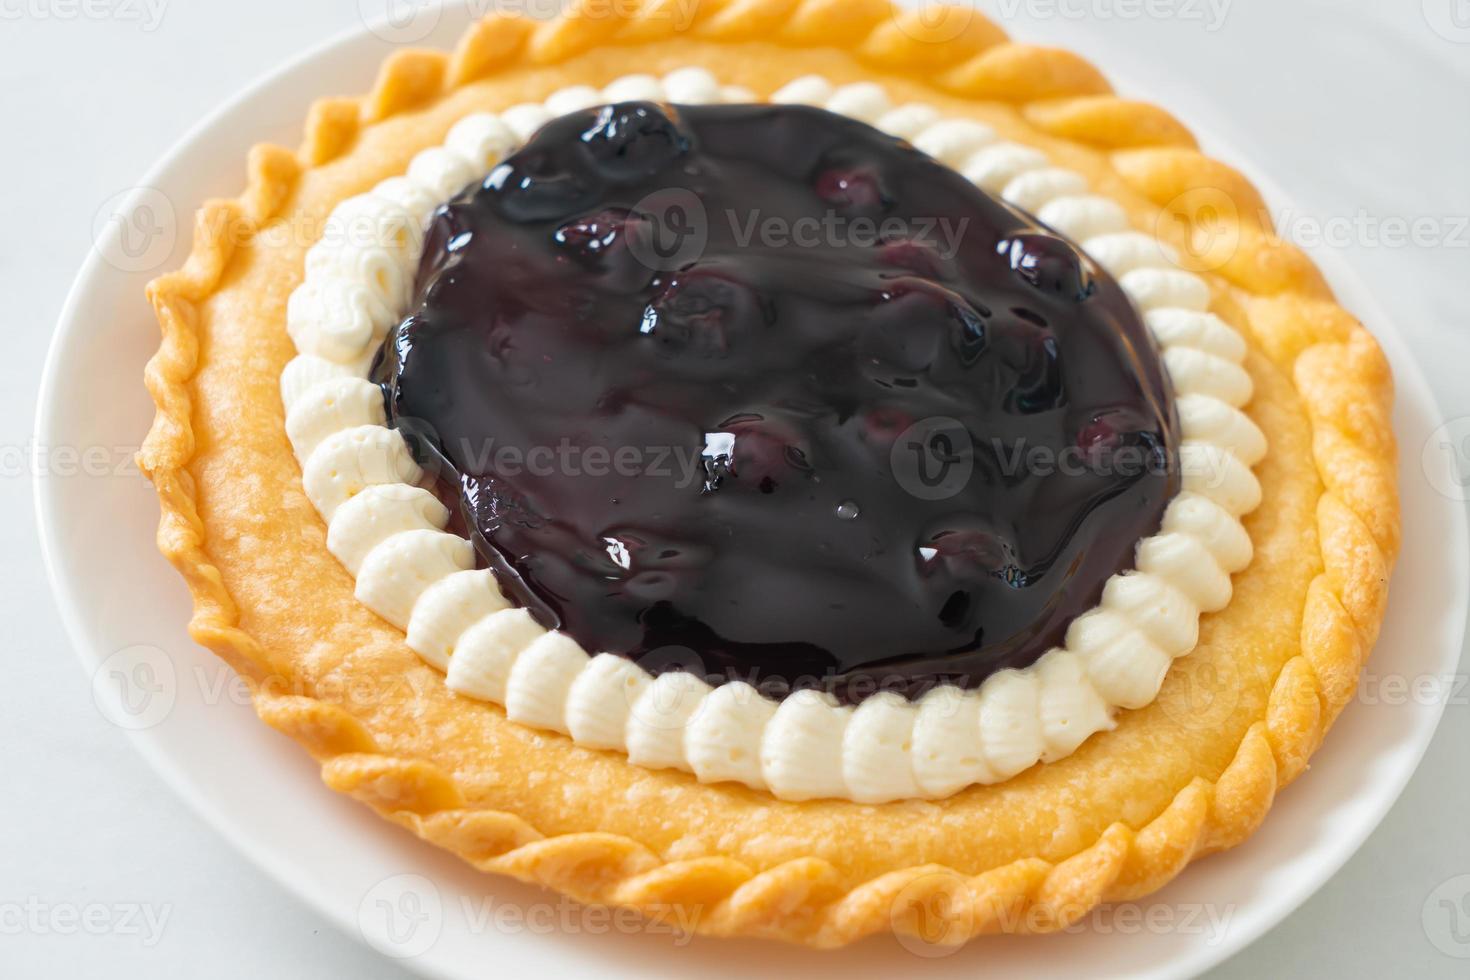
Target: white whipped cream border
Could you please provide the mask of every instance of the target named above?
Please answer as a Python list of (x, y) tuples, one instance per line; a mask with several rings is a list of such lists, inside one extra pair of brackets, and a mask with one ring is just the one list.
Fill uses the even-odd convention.
[(891, 105), (882, 88), (869, 82), (835, 87), (817, 75), (792, 80), (770, 101), (821, 105), (901, 137), (1067, 235), (1119, 280), (1157, 339), (1175, 390), (1181, 429), (1182, 488), (1166, 509), (1159, 532), (1138, 542), (1135, 569), (1107, 581), (1099, 606), (1071, 622), (1063, 644), (1026, 669), (998, 672), (973, 691), (942, 685), (915, 702), (883, 692), (852, 708), (811, 690), (774, 702), (743, 681), (713, 688), (688, 672), (653, 676), (621, 656), (587, 653), (567, 634), (542, 629), (523, 609), (509, 607), (489, 570), (475, 570), (471, 543), (444, 530), (450, 514), (430, 491), (399, 433), (387, 427), (380, 393), (365, 377), (374, 351), (408, 304), (425, 225), (435, 207), (492, 168), (550, 118), (591, 105), (635, 98), (690, 103), (755, 101), (747, 90), (723, 85), (702, 68), (685, 68), (662, 77), (628, 75), (599, 90), (584, 85), (562, 89), (542, 103), (468, 116), (453, 126), (444, 144), (418, 153), (406, 173), (339, 204), (307, 257), (305, 279), (288, 301), (287, 328), (299, 351), (280, 376), (287, 432), (302, 466), (304, 489), (328, 525), (327, 547), (356, 578), (356, 598), (406, 633), (407, 643), (461, 695), (503, 705), (512, 721), (568, 734), (578, 745), (622, 751), (634, 765), (683, 769), (705, 782), (736, 781), (790, 800), (832, 797), (867, 803), (946, 796), (972, 784), (999, 783), (1036, 764), (1066, 757), (1092, 734), (1113, 727), (1116, 709), (1144, 707), (1155, 698), (1171, 662), (1196, 646), (1200, 614), (1225, 607), (1232, 594), (1230, 575), (1250, 563), (1253, 546), (1239, 518), (1259, 505), (1260, 487), (1250, 469), (1266, 453), (1266, 438), (1240, 409), (1253, 396), (1242, 338), (1208, 309), (1211, 293), (1202, 278), (1180, 269), (1169, 246), (1129, 227), (1124, 210), (1113, 200), (1090, 192), (1084, 175), (1053, 165), (1035, 148), (1002, 141), (982, 122), (945, 118), (926, 104)]

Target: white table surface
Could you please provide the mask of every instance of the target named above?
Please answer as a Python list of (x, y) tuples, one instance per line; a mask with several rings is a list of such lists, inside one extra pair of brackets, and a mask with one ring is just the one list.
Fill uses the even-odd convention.
[[(0, 321), (5, 331), (0, 367), (0, 612), (7, 649), (0, 712), (0, 976), (403, 977), (403, 968), (334, 929), (241, 858), (175, 798), (95, 708), (88, 683), (65, 639), (41, 570), (31, 499), (29, 448), (40, 365), (69, 283), (92, 243), (93, 218), (109, 199), (130, 187), (188, 126), (251, 79), (309, 45), (384, 11), (383, 0), (208, 2), (201, 0), (0, 0)], [(1277, 223), (1303, 245), (1340, 250), (1387, 308), (1421, 359), (1470, 471), (1470, 116), (1470, 0), (1397, 0), (1391, 3), (1295, 0), (991, 0), (981, 5), (1017, 36), (1074, 47), (1131, 82), (1137, 92), (1201, 122), (1275, 178), (1295, 205)], [(1470, 968), (1470, 688), (1460, 676), (1433, 747), (1396, 808), (1345, 869), (1285, 923), (1214, 973), (1220, 978), (1275, 975), (1464, 977)], [(1353, 711), (1394, 711), (1401, 697), (1371, 677)]]

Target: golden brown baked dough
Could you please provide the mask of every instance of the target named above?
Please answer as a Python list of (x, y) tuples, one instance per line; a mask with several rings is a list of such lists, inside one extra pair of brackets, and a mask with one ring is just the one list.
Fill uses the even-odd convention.
[[(702, 934), (763, 936), (828, 947), (892, 928), (951, 942), (994, 931), (1049, 931), (1076, 921), (1098, 902), (1134, 899), (1160, 887), (1196, 857), (1240, 843), (1263, 819), (1278, 789), (1297, 776), (1352, 692), (1381, 620), (1399, 538), (1389, 368), (1371, 336), (1337, 305), (1309, 259), (1271, 234), (1258, 193), (1232, 169), (1199, 154), (1187, 129), (1158, 107), (1114, 97), (1098, 71), (1070, 52), (1008, 42), (997, 27), (963, 7), (940, 19), (894, 10), (883, 0), (742, 0), (698, 4), (688, 25), (672, 15), (669, 0), (614, 5), (594, 0), (551, 23), (494, 15), (473, 26), (453, 54), (405, 50), (389, 58), (368, 96), (324, 99), (310, 109), (302, 148), (255, 147), (243, 196), (204, 204), (187, 264), (149, 285), (164, 339), (146, 374), (159, 411), (138, 459), (161, 495), (160, 548), (186, 578), (196, 604), (190, 632), (248, 680), (261, 718), (302, 743), (321, 763), (324, 781), (479, 868), (550, 886), (581, 900), (663, 911), (674, 902)], [(539, 98), (571, 83), (603, 84), (631, 70), (661, 72), (693, 63), (765, 96), (797, 74), (881, 82), (897, 102), (914, 99), (991, 124), (1003, 137), (1036, 146), (1127, 208), (1132, 223), (1174, 243), (1212, 287), (1212, 310), (1247, 337), (1255, 398), (1246, 409), (1273, 447), (1257, 470), (1265, 502), (1245, 520), (1256, 551), (1226, 610), (1202, 617), (1198, 649), (1172, 666), (1158, 699), (1066, 757), (994, 786), (973, 786), (945, 800), (867, 805), (831, 800), (790, 803), (734, 784), (704, 785), (683, 772), (652, 771), (508, 721), (499, 707), (456, 697), (393, 628), (354, 600), (352, 579), (325, 548), (325, 527), (307, 499), (283, 425), (278, 373), (295, 351), (283, 327), (286, 298), (301, 279), (309, 236), (337, 202), (399, 172), (464, 114)], [(1194, 237), (1202, 194), (1232, 233)], [(921, 913), (948, 909), (938, 928)]]

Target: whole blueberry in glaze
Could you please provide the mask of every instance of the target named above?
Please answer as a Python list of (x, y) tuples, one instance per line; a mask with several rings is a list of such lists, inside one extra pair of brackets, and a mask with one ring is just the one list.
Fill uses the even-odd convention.
[[(1166, 379), (1150, 336), (1116, 284), (1067, 242), (903, 142), (823, 110), (791, 106), (668, 106), (626, 102), (552, 120), (520, 151), (434, 216), (410, 316), (385, 342), (377, 370), (395, 424), (431, 435), (415, 442), (437, 467), (443, 493), (508, 596), (547, 626), (567, 630), (586, 650), (627, 656), (654, 671), (700, 669), (712, 683), (745, 678), (769, 694), (816, 684), (851, 702), (879, 687), (915, 696), (943, 679), (974, 687), (997, 670), (1026, 666), (1059, 641), (1072, 618), (1094, 605), (1108, 576), (1131, 567), (1136, 541), (1153, 532), (1178, 485), (1177, 430)], [(668, 266), (648, 261), (650, 245), (668, 236), (659, 202), (673, 194), (702, 245)], [(1154, 466), (1045, 467), (1066, 455), (1111, 460), (1132, 447)], [(958, 464), (972, 468), (966, 480), (943, 482)]]
[(626, 209), (607, 209), (572, 220), (561, 226), (554, 234), (554, 240), (573, 254), (586, 258), (601, 256), (610, 252), (623, 240), (630, 214)]
[(999, 247), (1015, 273), (1024, 281), (1041, 292), (1078, 303), (1084, 300), (1092, 293), (1093, 281), (1079, 251), (1066, 241), (1052, 234), (1023, 233), (1012, 236), (1002, 242)]
[(884, 242), (880, 247), (880, 257), (881, 261), (907, 273), (913, 273), (931, 280), (940, 279), (946, 272), (946, 263), (933, 243), (906, 238), (899, 238)]
[(877, 175), (869, 168), (831, 168), (818, 173), (815, 183), (815, 189), (819, 197), (826, 203), (841, 207), (871, 208), (881, 204), (884, 198)]
[(654, 287), (659, 291), (651, 300), (639, 325), (640, 331), (671, 350), (688, 350), (703, 356), (721, 358), (730, 353), (731, 343), (759, 343), (767, 341), (759, 333), (761, 326), (769, 322), (769, 314), (758, 295), (740, 279), (737, 272), (712, 265), (702, 265), (660, 277)]
[(581, 134), (581, 142), (593, 159), (593, 170), (611, 181), (624, 182), (655, 175), (678, 160), (689, 148), (688, 138), (668, 115), (655, 106), (645, 103), (625, 103), (598, 108), (592, 125)]

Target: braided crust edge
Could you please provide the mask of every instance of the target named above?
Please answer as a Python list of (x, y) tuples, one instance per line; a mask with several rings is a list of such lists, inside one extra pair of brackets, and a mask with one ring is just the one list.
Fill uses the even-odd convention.
[[(948, 944), (993, 932), (1048, 932), (1068, 926), (1101, 902), (1136, 899), (1164, 885), (1194, 858), (1239, 844), (1260, 824), (1280, 788), (1296, 777), (1356, 688), (1359, 671), (1378, 634), (1399, 539), (1390, 370), (1375, 341), (1333, 299), (1309, 258), (1272, 234), (1259, 193), (1235, 171), (1200, 154), (1186, 127), (1158, 107), (1113, 96), (1098, 70), (1068, 51), (1008, 42), (1000, 29), (966, 6), (906, 13), (881, 0), (723, 0), (698, 4), (692, 22), (680, 25), (666, 0), (614, 5), (587, 0), (551, 22), (494, 14), (473, 25), (452, 54), (405, 49), (387, 59), (367, 96), (318, 100), (311, 108), (299, 150), (260, 145), (250, 153), (247, 190), (237, 199), (209, 201), (198, 213), (192, 251), (183, 267), (151, 282), (147, 290), (162, 330), (162, 344), (145, 371), (158, 413), (137, 459), (160, 496), (159, 548), (187, 580), (195, 604), (189, 632), (250, 682), (261, 719), (302, 743), (322, 765), (323, 781), (479, 868), (551, 887), (581, 901), (632, 907), (662, 919), (675, 904), (687, 908), (700, 934), (761, 936), (829, 948), (889, 929)], [(952, 95), (1013, 103), (1029, 124), (1050, 135), (1107, 152), (1117, 176), (1179, 222), (1195, 260), (1245, 295), (1254, 344), (1289, 370), (1312, 427), (1314, 459), (1323, 487), (1316, 511), (1322, 570), (1308, 588), (1297, 653), (1275, 679), (1264, 717), (1251, 725), (1215, 782), (1197, 777), (1159, 814), (1138, 830), (1116, 821), (1091, 844), (1059, 863), (1030, 857), (971, 876), (936, 864), (902, 868), (846, 889), (834, 867), (818, 857), (790, 860), (760, 872), (725, 856), (666, 861), (638, 840), (605, 832), (544, 835), (514, 813), (470, 808), (451, 774), (423, 761), (382, 754), (365, 726), (341, 707), (300, 694), (282, 695), (268, 681), (293, 675), (287, 662), (239, 627), (239, 611), (209, 557), (189, 466), (194, 453), (191, 382), (198, 360), (197, 307), (219, 286), (236, 245), (263, 226), (288, 200), (302, 172), (346, 154), (362, 129), (510, 66), (557, 63), (596, 46), (663, 41), (678, 30), (724, 44), (758, 39), (794, 46), (838, 47), (877, 69), (916, 76)], [(1196, 224), (1199, 194), (1223, 203), (1229, 235)], [(935, 935), (933, 910), (946, 909)]]

